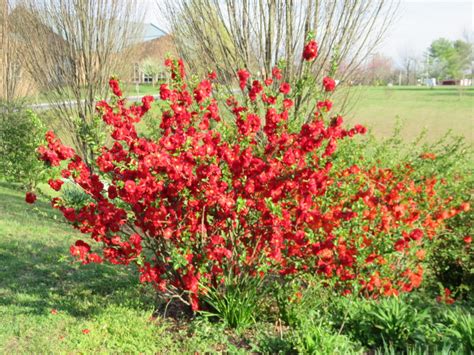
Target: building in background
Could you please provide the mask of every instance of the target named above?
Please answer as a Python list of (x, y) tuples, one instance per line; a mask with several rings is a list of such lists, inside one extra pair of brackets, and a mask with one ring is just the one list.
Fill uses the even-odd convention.
[(157, 26), (151, 23), (144, 24), (143, 38), (140, 43), (136, 44), (133, 51), (134, 57), (132, 76), (130, 82), (137, 84), (150, 84), (154, 85), (161, 81), (166, 80), (166, 71), (164, 65), (165, 58), (169, 55), (176, 56), (177, 51), (173, 43), (172, 35), (168, 34)]

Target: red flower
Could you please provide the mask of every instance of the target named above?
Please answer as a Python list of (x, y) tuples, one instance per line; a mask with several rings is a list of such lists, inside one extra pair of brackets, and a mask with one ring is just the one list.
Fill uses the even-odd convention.
[(178, 59), (178, 68), (181, 80), (182, 79), (186, 78), (185, 77), (185, 72), (184, 63), (182, 59), (180, 59), (182, 58)]
[(415, 229), (410, 233), (409, 238), (413, 240), (420, 240), (423, 236), (423, 232), (419, 229)]
[(102, 258), (97, 254), (95, 253), (90, 253), (87, 258), (87, 261), (91, 263), (95, 263), (99, 264), (103, 262)]
[(51, 309), (50, 313), (53, 315), (56, 315), (58, 313), (57, 309)]
[(428, 160), (432, 160), (436, 159), (436, 155), (432, 153), (424, 153), (420, 155), (420, 158), (423, 159)]
[(88, 263), (86, 257), (90, 250), (90, 246), (82, 240), (78, 240), (75, 244), (70, 247), (70, 254), (76, 257), (84, 263)]
[(60, 190), (62, 185), (63, 185), (63, 181), (59, 179), (52, 180), (54, 179), (49, 179), (48, 183), (52, 189), (56, 190), (54, 191), (58, 191)]
[(292, 107), (294, 103), (293, 100), (287, 98), (283, 100), (283, 105), (285, 109), (288, 109)]
[(247, 83), (248, 78), (250, 77), (250, 73), (246, 70), (245, 69), (241, 69), (237, 71), (237, 73), (239, 80), (239, 85), (242, 91), (245, 87)]
[(27, 192), (25, 196), (25, 201), (30, 204), (32, 204), (36, 201), (37, 197), (33, 192)]
[(257, 97), (258, 94), (263, 91), (263, 87), (259, 81), (258, 80), (254, 80), (252, 84), (252, 86), (248, 94), (251, 101), (255, 101)]
[(118, 194), (117, 192), (117, 188), (115, 186), (111, 185), (110, 187), (109, 185), (108, 192), (108, 196), (110, 199), (114, 199), (116, 198)]
[(291, 88), (290, 84), (286, 82), (282, 83), (281, 83), (279, 91), (285, 95), (286, 95), (290, 92)]
[(330, 77), (327, 77), (323, 78), (323, 85), (326, 92), (330, 92), (334, 91), (336, 86), (336, 82), (331, 78)]
[(281, 80), (282, 78), (282, 74), (280, 69), (276, 66), (274, 68), (273, 66), (272, 73), (272, 77), (277, 80)]
[(150, 96), (144, 96), (142, 99), (142, 113), (146, 113), (151, 108), (151, 104), (154, 100), (154, 97), (149, 95)]
[(455, 301), (455, 299), (451, 297), (451, 291), (447, 288), (444, 289), (444, 294), (440, 295), (436, 297), (437, 302), (442, 303), (448, 304), (449, 305), (454, 303)]
[(367, 128), (364, 126), (357, 124), (354, 127), (354, 128), (357, 132), (357, 133), (361, 134), (365, 134), (367, 132)]
[(208, 79), (211, 80), (215, 80), (217, 77), (217, 73), (216, 75), (215, 71), (210, 71), (208, 74)]
[(317, 57), (318, 53), (318, 47), (316, 41), (312, 40), (311, 40), (304, 46), (303, 53), (303, 59), (307, 61), (311, 61), (315, 59)]
[(161, 84), (160, 87), (160, 98), (163, 100), (167, 100), (171, 97), (171, 93), (172, 93), (170, 89), (169, 89), (167, 84)]
[(209, 80), (203, 80), (202, 82), (198, 84), (197, 88), (194, 91), (194, 97), (197, 102), (200, 103), (204, 100), (209, 97), (212, 91), (212, 86)]
[(122, 96), (122, 92), (120, 89), (118, 81), (115, 79), (111, 78), (109, 81), (109, 85), (115, 96), (120, 97)]
[(320, 111), (321, 110), (328, 112), (331, 110), (332, 106), (333, 105), (331, 101), (327, 100), (323, 101), (321, 101), (317, 103), (317, 107)]
[(468, 235), (463, 238), (465, 239), (463, 239), (466, 244), (470, 244), (472, 241), (472, 237)]
[(90, 330), (86, 328), (87, 329), (83, 329), (82, 332), (85, 336), (86, 335), (90, 333)]

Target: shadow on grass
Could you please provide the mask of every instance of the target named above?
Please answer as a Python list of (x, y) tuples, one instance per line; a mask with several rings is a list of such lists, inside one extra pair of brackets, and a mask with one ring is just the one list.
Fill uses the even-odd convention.
[(48, 219), (48, 223), (52, 220), (56, 222), (59, 226), (61, 224), (66, 225), (66, 223), (59, 223), (61, 214), (56, 210), (52, 208), (50, 202), (40, 198), (32, 205), (25, 203), (25, 191), (18, 185), (4, 182), (0, 182), (0, 218), (4, 219), (6, 215), (12, 217), (19, 221), (23, 220), (27, 217), (30, 222), (32, 217), (40, 223)]
[(153, 305), (153, 301), (138, 282), (138, 278), (133, 269), (108, 265), (82, 265), (71, 262), (67, 255), (67, 249), (58, 247), (52, 248), (44, 244), (35, 242), (27, 242), (30, 250), (37, 250), (33, 254), (22, 253), (20, 249), (12, 248), (0, 242), (0, 305), (16, 307), (16, 312), (30, 314), (43, 314), (53, 309), (59, 309), (77, 317), (86, 317), (99, 312), (110, 305), (121, 305), (142, 308), (149, 302), (148, 307)]
[[(69, 237), (75, 234), (70, 226), (53, 220), (55, 213), (46, 202), (38, 201), (34, 208), (25, 203), (20, 192), (0, 182), (0, 305), (17, 314), (44, 314), (56, 308), (76, 317), (86, 317), (99, 313), (109, 305), (121, 305), (133, 308), (149, 309), (154, 306), (153, 295), (138, 283), (137, 270), (133, 267), (119, 266), (107, 264), (96, 264), (82, 265), (73, 261), (69, 254), (68, 245), (73, 239)], [(88, 236), (80, 236), (87, 240)]]

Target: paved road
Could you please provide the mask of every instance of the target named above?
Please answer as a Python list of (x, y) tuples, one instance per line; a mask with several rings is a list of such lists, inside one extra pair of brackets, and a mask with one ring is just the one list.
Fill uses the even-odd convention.
[[(41, 103), (28, 105), (28, 107), (34, 110), (47, 110), (52, 108), (56, 106), (63, 105), (71, 106), (72, 107), (76, 105), (78, 103), (74, 100), (68, 100), (70, 101), (66, 101), (54, 103)], [(137, 96), (130, 96), (125, 98), (130, 102), (136, 102), (141, 100), (143, 96), (147, 96), (145, 95)], [(159, 97), (158, 93), (157, 95), (152, 95), (155, 99), (159, 98)], [(82, 103), (85, 100), (81, 100)]]

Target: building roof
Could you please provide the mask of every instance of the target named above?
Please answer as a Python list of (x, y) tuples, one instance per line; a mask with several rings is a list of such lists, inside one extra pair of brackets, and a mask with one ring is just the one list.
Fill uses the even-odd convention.
[(145, 23), (144, 26), (143, 37), (142, 41), (144, 42), (156, 39), (162, 37), (166, 35), (166, 34), (167, 33), (157, 26), (151, 23)]
[(168, 34), (148, 41), (144, 41), (135, 45), (133, 50), (135, 62), (141, 62), (147, 59), (154, 59), (160, 63), (164, 62), (164, 59), (168, 53), (173, 56), (177, 56), (177, 50), (176, 50), (172, 36)]

